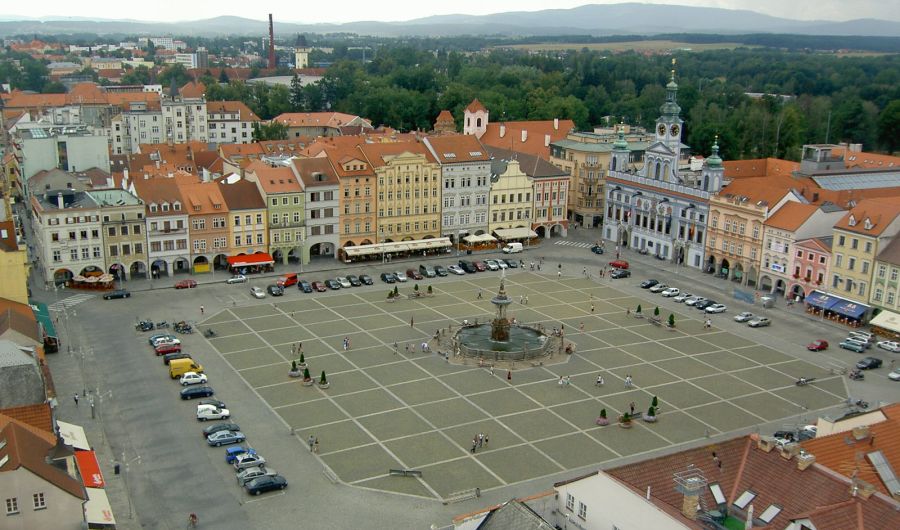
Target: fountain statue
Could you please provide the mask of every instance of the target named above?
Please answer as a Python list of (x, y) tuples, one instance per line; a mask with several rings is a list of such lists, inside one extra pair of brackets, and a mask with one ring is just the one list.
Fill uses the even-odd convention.
[(507, 306), (513, 302), (507, 295), (505, 289), (505, 278), (501, 278), (500, 287), (497, 295), (491, 299), (491, 303), (497, 307), (497, 316), (491, 323), (491, 340), (504, 342), (509, 341), (510, 335), (510, 322), (506, 315)]

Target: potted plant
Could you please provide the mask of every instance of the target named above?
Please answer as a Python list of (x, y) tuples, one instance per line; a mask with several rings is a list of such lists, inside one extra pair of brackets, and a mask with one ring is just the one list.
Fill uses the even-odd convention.
[(657, 396), (654, 395), (651, 401), (651, 407), (655, 408), (654, 409), (658, 408), (658, 400)]
[(301, 374), (297, 364), (297, 361), (293, 360), (291, 364), (291, 368), (288, 373), (289, 377), (295, 378), (300, 376)]
[(398, 297), (399, 295), (399, 290), (397, 286), (395, 286), (393, 290), (394, 297)]
[(660, 310), (658, 306), (654, 308), (654, 317), (656, 317), (658, 318), (660, 314)]
[(310, 375), (309, 369), (308, 368), (304, 368), (303, 372), (303, 376), (302, 383), (305, 386), (311, 386), (314, 382)]
[(654, 406), (650, 406), (646, 415), (643, 416), (643, 419), (645, 422), (652, 423), (657, 421), (656, 412), (656, 410)]
[(432, 286), (430, 284), (427, 288), (427, 294), (428, 296), (432, 296), (434, 295)]
[(639, 304), (636, 309), (635, 313), (635, 317), (640, 318), (642, 318), (642, 306)]
[(330, 383), (327, 380), (326, 375), (324, 369), (321, 374), (320, 381), (319, 379), (318, 384), (319, 388), (326, 389), (330, 387)]
[(387, 298), (387, 301), (390, 302), (394, 302), (395, 300), (395, 295), (394, 291), (389, 291)]
[(307, 367), (307, 363), (305, 362), (305, 358), (303, 353), (301, 351), (299, 360), (297, 362), (297, 366), (302, 369)]
[(601, 426), (605, 426), (609, 424), (609, 421), (607, 417), (607, 413), (605, 408), (603, 408), (600, 412), (600, 416), (596, 419), (596, 424)]
[(619, 416), (618, 421), (618, 425), (622, 428), (632, 428), (632, 418), (629, 413), (626, 412)]
[(675, 328), (675, 319), (674, 314), (670, 313), (669, 317), (668, 318), (668, 326), (671, 330)]
[(419, 290), (419, 286), (416, 282), (416, 284), (414, 284), (414, 293), (417, 298), (420, 295)]

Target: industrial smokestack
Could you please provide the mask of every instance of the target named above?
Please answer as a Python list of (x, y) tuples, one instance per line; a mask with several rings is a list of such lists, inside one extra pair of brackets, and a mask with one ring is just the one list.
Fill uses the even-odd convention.
[(276, 58), (275, 51), (274, 38), (273, 17), (271, 13), (269, 15), (269, 39), (268, 62), (268, 68), (272, 69), (276, 68)]

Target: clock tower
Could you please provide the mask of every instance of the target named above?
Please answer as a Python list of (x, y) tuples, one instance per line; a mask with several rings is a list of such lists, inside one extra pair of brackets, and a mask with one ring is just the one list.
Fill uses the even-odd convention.
[(669, 182), (678, 182), (678, 165), (681, 155), (681, 140), (683, 121), (680, 116), (681, 109), (677, 102), (677, 96), (678, 86), (675, 80), (675, 62), (673, 58), (670, 82), (666, 86), (666, 99), (660, 108), (660, 115), (656, 122), (655, 130), (656, 138), (645, 154), (645, 163), (644, 172), (646, 177)]

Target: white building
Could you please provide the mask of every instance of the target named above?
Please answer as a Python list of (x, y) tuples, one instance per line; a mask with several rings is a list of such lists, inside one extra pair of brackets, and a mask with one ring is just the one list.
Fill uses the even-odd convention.
[(26, 124), (18, 128), (23, 162), (21, 177), (26, 180), (40, 171), (59, 168), (69, 172), (84, 171), (95, 167), (108, 172), (109, 166), (109, 155), (107, 137), (93, 134), (86, 126), (48, 126), (44, 124)]
[(454, 243), (458, 243), (459, 239), (467, 235), (480, 235), (488, 233), (488, 220), (491, 167), (490, 154), (475, 136), (447, 135), (427, 137), (423, 142), (441, 166), (442, 190), (442, 235), (450, 238)]
[(176, 92), (174, 97), (163, 97), (159, 103), (143, 101), (130, 102), (128, 109), (111, 120), (109, 144), (113, 154), (129, 154), (138, 153), (140, 144), (158, 144), (170, 142), (179, 144), (193, 141), (208, 142), (207, 121), (207, 105), (204, 98), (183, 98)]
[(209, 142), (219, 144), (244, 144), (253, 142), (253, 124), (261, 120), (241, 101), (214, 101), (206, 103)]
[(305, 263), (312, 257), (335, 257), (335, 251), (339, 244), (339, 180), (327, 157), (307, 159), (292, 159), (293, 170), (302, 184), (305, 192), (306, 230), (307, 237), (303, 250)]
[(64, 283), (75, 276), (94, 271), (105, 271), (105, 262), (100, 211), (100, 207), (86, 192), (69, 189), (54, 189), (43, 191), (37, 190), (31, 197), (33, 228), (36, 239), (34, 247), (38, 268), (45, 282)]

